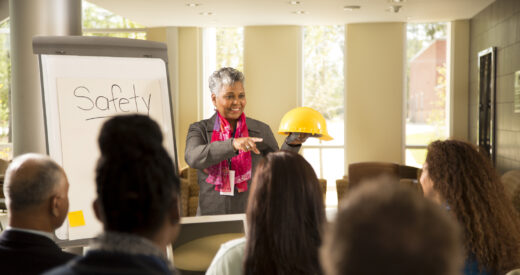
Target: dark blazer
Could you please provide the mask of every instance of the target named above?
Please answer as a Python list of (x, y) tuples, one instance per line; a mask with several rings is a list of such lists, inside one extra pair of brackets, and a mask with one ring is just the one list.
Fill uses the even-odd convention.
[(26, 275), (31, 274), (41, 274), (42, 272), (63, 264), (75, 257), (75, 255), (64, 252), (58, 247), (54, 241), (46, 237), (35, 234), (12, 230), (5, 230), (0, 236), (0, 272), (3, 274), (22, 274)]
[[(230, 159), (236, 155), (232, 143), (232, 139), (211, 143), (211, 138), (216, 117), (216, 114), (209, 119), (199, 121), (190, 125), (186, 140), (185, 159), (189, 166), (198, 170), (198, 183), (200, 188), (197, 215), (212, 215), (227, 214), (244, 213), (247, 205), (247, 200), (250, 188), (251, 180), (248, 181), (248, 191), (239, 193), (235, 187), (234, 196), (222, 196), (215, 189), (215, 185), (205, 182), (208, 175), (203, 170), (224, 160)], [(252, 160), (252, 175), (254, 175), (256, 166), (261, 159), (270, 152), (278, 151), (279, 148), (272, 131), (268, 125), (262, 122), (247, 117), (246, 122), (250, 137), (258, 137), (263, 138), (262, 142), (256, 143), (261, 155), (251, 152)], [(301, 146), (290, 146), (284, 142), (281, 149), (298, 152)]]
[(136, 275), (169, 275), (176, 274), (175, 270), (169, 270), (167, 264), (162, 260), (154, 256), (144, 255), (138, 255), (114, 252), (110, 252), (97, 250), (92, 250), (87, 252), (85, 256), (76, 258), (65, 265), (51, 270), (45, 273), (44, 275), (102, 275), (113, 274)]

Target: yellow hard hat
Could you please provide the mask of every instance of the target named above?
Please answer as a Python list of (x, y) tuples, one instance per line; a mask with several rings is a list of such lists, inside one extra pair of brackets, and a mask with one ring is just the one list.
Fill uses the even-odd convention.
[(308, 133), (316, 136), (320, 139), (326, 141), (334, 139), (328, 135), (327, 129), (326, 122), (323, 116), (317, 111), (309, 107), (299, 107), (291, 110), (284, 115), (280, 123), (280, 126), (278, 132), (280, 134), (288, 135), (290, 133)]

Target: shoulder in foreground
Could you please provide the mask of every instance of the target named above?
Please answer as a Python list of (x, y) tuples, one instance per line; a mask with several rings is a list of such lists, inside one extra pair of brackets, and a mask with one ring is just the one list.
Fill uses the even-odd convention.
[(76, 273), (72, 271), (72, 269), (67, 265), (63, 265), (49, 270), (46, 272), (42, 274), (45, 275), (75, 275)]
[(229, 257), (231, 255), (243, 255), (245, 249), (246, 241), (245, 237), (243, 237), (238, 239), (234, 239), (222, 244), (215, 258)]

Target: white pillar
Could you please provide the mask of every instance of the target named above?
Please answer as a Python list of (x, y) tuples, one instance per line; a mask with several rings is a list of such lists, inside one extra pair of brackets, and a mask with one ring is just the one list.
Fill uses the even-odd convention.
[(9, 0), (11, 44), (11, 67), (12, 71), (11, 88), (11, 110), (13, 141), (13, 156), (29, 152), (46, 153), (44, 122), (39, 68), (37, 56), (33, 54), (32, 45), (32, 37), (38, 35), (81, 35), (82, 24), (81, 19), (81, 0)]
[(405, 39), (406, 25), (401, 22), (390, 23), (359, 23), (346, 25), (346, 68), (345, 72), (346, 86), (346, 148), (347, 160), (345, 171), (348, 171), (348, 164), (359, 162), (374, 161), (400, 163), (404, 163), (403, 148), (404, 121), (403, 116), (403, 88), (405, 68)]
[(468, 117), (469, 115), (468, 109), (469, 105), (469, 69), (470, 31), (470, 24), (468, 19), (452, 21), (449, 34), (450, 43), (448, 44), (450, 48), (448, 54), (450, 70), (448, 74), (449, 95), (448, 114), (450, 131), (449, 132), (449, 137), (468, 141), (469, 133)]

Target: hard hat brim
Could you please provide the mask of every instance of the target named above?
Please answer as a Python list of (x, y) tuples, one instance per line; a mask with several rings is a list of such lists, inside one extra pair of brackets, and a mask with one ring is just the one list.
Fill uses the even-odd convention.
[[(328, 141), (333, 140), (333, 139), (330, 135), (326, 134), (313, 133), (307, 132), (294, 132), (297, 133), (307, 133), (313, 135), (321, 135), (319, 136), (311, 136), (309, 137), (316, 138), (317, 138), (321, 140)], [(288, 135), (292, 132), (283, 132), (281, 131), (277, 134)]]
[(291, 110), (284, 115), (280, 123), (278, 133), (281, 134), (287, 135), (290, 133), (305, 133), (310, 134), (314, 137), (326, 141), (334, 139), (328, 135), (326, 121), (322, 114), (314, 109), (307, 107), (298, 107)]

